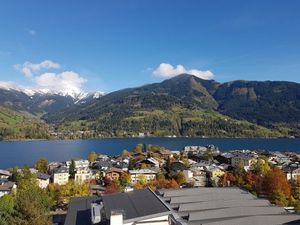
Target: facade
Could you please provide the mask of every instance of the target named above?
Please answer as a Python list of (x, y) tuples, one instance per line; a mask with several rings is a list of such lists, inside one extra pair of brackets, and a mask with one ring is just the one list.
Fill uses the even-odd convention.
[(155, 179), (156, 177), (157, 172), (153, 170), (149, 169), (140, 169), (138, 170), (129, 170), (129, 173), (131, 177), (131, 180), (132, 184), (136, 184), (140, 179), (143, 175), (147, 181), (148, 182)]
[(78, 183), (82, 184), (83, 183), (89, 182), (92, 178), (92, 173), (90, 169), (88, 168), (81, 168), (77, 169), (75, 176), (75, 182)]
[(8, 179), (11, 175), (11, 173), (9, 171), (5, 170), (0, 170), (0, 179)]
[(9, 194), (14, 191), (15, 191), (17, 187), (15, 183), (13, 182), (4, 182), (6, 183), (1, 183), (0, 186), (0, 198), (5, 195), (8, 194)]
[(287, 180), (298, 181), (300, 181), (300, 168), (288, 168), (284, 169), (284, 171), (286, 174)]
[(50, 176), (47, 174), (42, 173), (38, 172), (36, 173), (38, 184), (38, 186), (43, 189), (47, 188), (50, 182)]
[(238, 154), (234, 156), (233, 156), (231, 160), (231, 164), (233, 167), (237, 167), (242, 161), (242, 163), (244, 166), (245, 167), (250, 167), (257, 162), (257, 157), (256, 157), (253, 155), (246, 155), (242, 154)]
[(76, 160), (74, 161), (75, 165), (76, 170), (77, 169), (81, 168), (85, 168), (89, 167), (89, 161), (87, 160)]
[(210, 167), (209, 168), (208, 166), (207, 171), (211, 178), (221, 177), (225, 172), (219, 168), (214, 166)]
[(65, 167), (61, 167), (57, 169), (53, 172), (52, 176), (53, 182), (54, 183), (55, 183), (59, 185), (64, 185), (68, 183), (69, 179), (69, 172), (67, 168)]
[(111, 168), (107, 170), (105, 174), (105, 177), (111, 180), (118, 180), (121, 175), (124, 171), (122, 169), (118, 168)]

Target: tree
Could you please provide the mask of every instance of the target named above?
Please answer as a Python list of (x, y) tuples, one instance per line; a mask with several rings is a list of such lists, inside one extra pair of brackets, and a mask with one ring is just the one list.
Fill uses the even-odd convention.
[(39, 188), (37, 184), (32, 182), (31, 180), (24, 179), (19, 182), (18, 190), (15, 199), (15, 206), (13, 216), (13, 224), (32, 225), (30, 224), (41, 225), (48, 225), (52, 224), (50, 218), (50, 209), (54, 203), (51, 198), (47, 195), (45, 191)]
[(138, 176), (138, 183), (139, 183), (143, 186), (145, 186), (147, 184), (147, 180), (145, 175), (141, 174), (139, 175)]
[(165, 176), (163, 172), (161, 171), (156, 174), (156, 179), (159, 180), (165, 180)]
[(123, 172), (120, 177), (119, 179), (120, 183), (120, 184), (122, 187), (126, 187), (126, 186), (130, 185), (131, 181), (131, 177), (129, 173)]
[(282, 170), (278, 168), (273, 168), (275, 169), (270, 170), (265, 176), (263, 180), (263, 184), (264, 190), (269, 197), (271, 197), (275, 192), (277, 193), (279, 192), (284, 194), (286, 198), (290, 197), (291, 193), (291, 186), (287, 180), (285, 175), (283, 171)]
[(60, 191), (60, 195), (63, 200), (63, 203), (67, 203), (71, 197), (76, 197), (89, 196), (90, 194), (89, 185), (85, 183), (78, 183), (73, 180), (71, 180), (65, 185), (61, 186)]
[(139, 144), (135, 147), (134, 152), (137, 153), (142, 153), (143, 147), (143, 145), (141, 144)]
[(48, 167), (48, 160), (46, 158), (42, 158), (38, 160), (37, 160), (35, 164), (35, 168), (40, 172), (45, 173), (47, 173)]
[(119, 192), (119, 187), (117, 183), (113, 181), (113, 182), (110, 183), (106, 188), (104, 193), (106, 194), (110, 194)]
[(240, 176), (244, 171), (244, 161), (242, 160), (240, 160), (238, 165), (234, 168), (234, 173), (235, 173)]
[(12, 195), (4, 195), (4, 196), (0, 198), (0, 224), (3, 225), (10, 225), (12, 220), (12, 215), (14, 211), (14, 199)]
[(258, 159), (256, 163), (254, 164), (253, 169), (254, 173), (258, 175), (263, 176), (269, 172), (271, 168), (270, 167), (268, 163), (267, 161), (266, 163), (266, 161), (262, 159)]
[(91, 152), (88, 156), (88, 160), (91, 162), (95, 162), (97, 160), (98, 156), (96, 152)]
[(126, 149), (125, 148), (122, 152), (122, 157), (129, 157), (130, 156), (130, 152)]
[(71, 160), (71, 165), (70, 163), (69, 170), (70, 178), (74, 179), (75, 177), (75, 172), (76, 174), (75, 168), (75, 164), (74, 160)]
[(186, 183), (186, 178), (183, 172), (182, 171), (178, 172), (175, 176), (175, 179), (178, 184), (178, 185), (182, 185), (182, 184)]
[(274, 191), (271, 195), (271, 202), (279, 206), (283, 207), (288, 205), (288, 201), (286, 195), (281, 191), (278, 190)]
[(236, 180), (235, 176), (230, 172), (225, 172), (220, 178), (218, 182), (218, 186), (224, 187), (231, 186), (234, 184), (235, 184)]

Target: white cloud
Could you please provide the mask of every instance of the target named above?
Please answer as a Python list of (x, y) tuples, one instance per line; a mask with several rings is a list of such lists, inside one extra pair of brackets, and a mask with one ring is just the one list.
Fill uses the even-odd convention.
[(50, 60), (45, 60), (40, 63), (36, 64), (30, 62), (26, 62), (22, 64), (18, 64), (14, 65), (15, 69), (16, 69), (21, 72), (27, 77), (32, 77), (34, 73), (40, 72), (41, 70), (46, 69), (56, 69), (60, 68), (60, 64), (52, 61)]
[(175, 67), (173, 65), (166, 63), (161, 63), (152, 73), (154, 76), (168, 78), (166, 77), (171, 77), (179, 75), (184, 73), (193, 75), (206, 80), (211, 79), (214, 77), (214, 74), (210, 71), (209, 70), (203, 71), (196, 69), (191, 69), (187, 70), (183, 65), (180, 65), (180, 64)]
[(8, 90), (10, 89), (14, 89), (17, 90), (22, 88), (16, 83), (11, 81), (0, 81), (0, 88)]
[(87, 80), (82, 77), (77, 73), (72, 71), (64, 71), (66, 72), (58, 73), (45, 73), (34, 77), (34, 80), (38, 88), (68, 94), (80, 93), (82, 90), (81, 91), (82, 86)]

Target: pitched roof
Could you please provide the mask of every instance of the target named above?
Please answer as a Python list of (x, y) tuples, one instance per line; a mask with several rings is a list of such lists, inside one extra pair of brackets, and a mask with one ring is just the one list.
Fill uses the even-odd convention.
[(10, 191), (13, 187), (15, 184), (15, 182), (10, 182), (10, 181), (5, 183), (1, 185), (0, 186), (0, 191)]
[(39, 172), (36, 173), (37, 178), (42, 180), (46, 180), (50, 178), (51, 177), (47, 174)]

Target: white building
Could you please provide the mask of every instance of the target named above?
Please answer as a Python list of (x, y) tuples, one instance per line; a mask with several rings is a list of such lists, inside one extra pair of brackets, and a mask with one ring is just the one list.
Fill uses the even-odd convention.
[(9, 171), (5, 170), (0, 170), (0, 179), (8, 179), (11, 175), (11, 173)]
[(0, 198), (5, 195), (8, 194), (9, 194), (14, 191), (15, 191), (17, 187), (15, 183), (13, 182), (4, 182), (6, 183), (1, 183), (0, 186)]
[(78, 168), (75, 174), (75, 182), (78, 183), (82, 184), (83, 183), (89, 182), (92, 178), (92, 171), (88, 168), (82, 167), (84, 168)]
[(54, 183), (55, 183), (59, 185), (64, 185), (68, 183), (69, 179), (69, 172), (67, 168), (65, 167), (61, 167), (57, 169), (53, 172), (52, 176), (53, 182)]
[(76, 169), (83, 168), (88, 168), (89, 166), (89, 161), (88, 160), (84, 160), (80, 159), (82, 160), (74, 160), (75, 166)]
[(50, 176), (47, 174), (42, 173), (38, 172), (36, 173), (38, 184), (38, 186), (43, 189), (47, 188), (50, 182)]
[(157, 172), (153, 170), (149, 169), (140, 169), (138, 170), (129, 170), (129, 173), (131, 177), (131, 180), (132, 184), (136, 184), (140, 179), (140, 178), (144, 176), (147, 182), (148, 182), (155, 179), (156, 177)]

